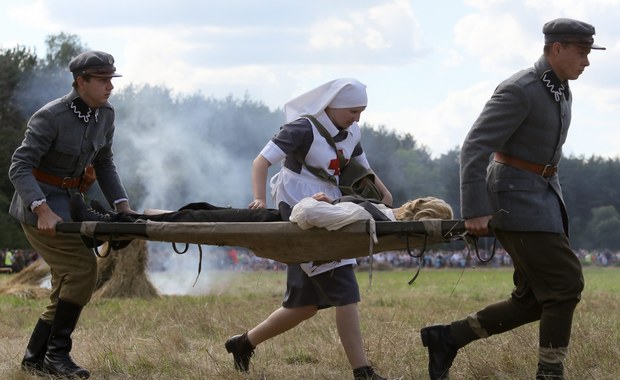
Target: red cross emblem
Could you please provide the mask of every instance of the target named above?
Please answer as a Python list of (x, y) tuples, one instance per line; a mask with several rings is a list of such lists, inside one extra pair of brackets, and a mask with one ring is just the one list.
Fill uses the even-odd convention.
[[(334, 175), (340, 175), (340, 169), (338, 157), (337, 157), (334, 159), (330, 160), (330, 162), (328, 168), (334, 170)], [(345, 165), (350, 160), (345, 159)], [(339, 151), (342, 155), (342, 150), (340, 150)]]

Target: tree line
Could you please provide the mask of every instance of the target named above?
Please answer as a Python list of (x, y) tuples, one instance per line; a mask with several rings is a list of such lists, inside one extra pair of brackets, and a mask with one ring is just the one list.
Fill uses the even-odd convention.
[[(260, 101), (230, 96), (218, 99), (200, 94), (174, 95), (166, 86), (130, 85), (119, 91), (115, 91), (111, 100), (116, 110), (115, 159), (134, 208), (159, 208), (176, 209), (189, 202), (201, 201), (244, 208), (251, 200), (251, 162), (265, 144), (285, 121), (282, 109), (271, 110)], [(42, 57), (23, 45), (0, 50), (0, 167), (4, 174), (0, 180), (0, 246), (14, 248), (29, 247), (19, 225), (7, 212), (14, 191), (7, 175), (12, 153), (22, 141), (27, 121), (31, 114), (47, 102), (69, 92), (72, 79), (67, 67), (70, 58), (87, 49), (75, 35), (61, 33), (46, 38), (47, 53)], [(435, 158), (428, 148), (419, 144), (412, 134), (398, 134), (387, 126), (362, 124), (362, 140), (364, 149), (373, 167), (393, 193), (395, 205), (417, 197), (431, 195), (441, 198), (450, 203), (459, 219), (459, 146)], [(574, 248), (619, 250), (620, 210), (620, 158), (574, 156), (564, 157), (560, 164), (560, 177), (570, 217), (570, 234)], [(94, 198), (101, 197), (96, 186), (88, 196)]]

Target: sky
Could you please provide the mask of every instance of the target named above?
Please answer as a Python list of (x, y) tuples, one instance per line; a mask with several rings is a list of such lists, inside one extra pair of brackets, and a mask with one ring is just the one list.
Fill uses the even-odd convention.
[(18, 45), (33, 48), (40, 57), (45, 56), (45, 38), (62, 32), (77, 35), (87, 48), (109, 52), (115, 57), (117, 70), (124, 77), (113, 80), (117, 90), (132, 85), (163, 85), (179, 96), (197, 94), (219, 98), (231, 96), (256, 100), (275, 110), (292, 98), (330, 80), (341, 77), (355, 77), (367, 85), (369, 103), (361, 121), (402, 134), (409, 133), (435, 157), (459, 146), (497, 84), (518, 70), (532, 66), (542, 53), (544, 22), (565, 16), (588, 22), (596, 27), (595, 43), (607, 47), (606, 51), (591, 51), (590, 65), (579, 79), (570, 83), (573, 94), (573, 118), (564, 154), (588, 157), (592, 155), (615, 158), (619, 156), (620, 71), (617, 67), (620, 60), (620, 0), (462, 0), (458, 1), (398, 0), (324, 0), (302, 1), (280, 0), (221, 0), (131, 1), (107, 0), (96, 5), (65, 0), (0, 0), (0, 48), (7, 49)]

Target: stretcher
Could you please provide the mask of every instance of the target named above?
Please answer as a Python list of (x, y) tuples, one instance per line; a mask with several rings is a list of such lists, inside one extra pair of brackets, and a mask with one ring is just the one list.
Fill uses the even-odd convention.
[[(331, 261), (339, 259), (358, 258), (382, 252), (419, 249), (423, 252), (427, 246), (463, 239), (466, 235), (463, 220), (432, 220), (386, 222), (382, 221), (356, 221), (337, 230), (332, 231), (322, 228), (301, 229), (297, 224), (290, 222), (204, 222), (197, 223), (181, 222), (159, 222), (151, 221), (132, 223), (86, 222), (65, 222), (57, 224), (56, 231), (66, 233), (79, 233), (83, 238), (90, 238), (102, 241), (123, 241), (137, 239), (165, 242), (205, 245), (245, 247), (253, 252), (256, 256), (271, 259), (288, 264), (315, 261)], [(376, 234), (376, 243), (373, 237), (371, 223)]]

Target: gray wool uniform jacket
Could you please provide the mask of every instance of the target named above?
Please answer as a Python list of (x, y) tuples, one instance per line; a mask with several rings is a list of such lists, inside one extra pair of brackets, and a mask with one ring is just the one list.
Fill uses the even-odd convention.
[(37, 181), (31, 172), (35, 167), (48, 174), (64, 177), (79, 177), (84, 171), (86, 166), (92, 163), (95, 169), (99, 186), (110, 204), (119, 199), (128, 198), (114, 164), (112, 146), (115, 125), (114, 124), (115, 114), (113, 106), (107, 103), (92, 111), (88, 123), (79, 118), (71, 107), (72, 101), (80, 96), (73, 89), (72, 92), (43, 106), (29, 120), (22, 145), (14, 152), (8, 176), (16, 189), (9, 210), (10, 214), (21, 222), (33, 226), (37, 226), (37, 216), (29, 207), (33, 201), (45, 198), (50, 208), (65, 221), (71, 221), (69, 205), (70, 197), (78, 189), (64, 189)]
[(461, 191), (461, 205), (462, 217), (466, 219), (493, 214), (492, 226), (501, 229), (515, 231), (536, 231), (568, 234), (568, 219), (558, 175), (546, 178), (531, 172), (500, 164), (492, 160), (492, 153), (497, 151), (524, 160), (543, 165), (557, 165), (562, 155), (562, 146), (566, 139), (571, 117), (572, 96), (566, 81), (563, 94), (540, 78), (552, 69), (543, 55), (531, 68), (518, 72), (499, 84), (466, 137), (461, 150), (460, 161)]

